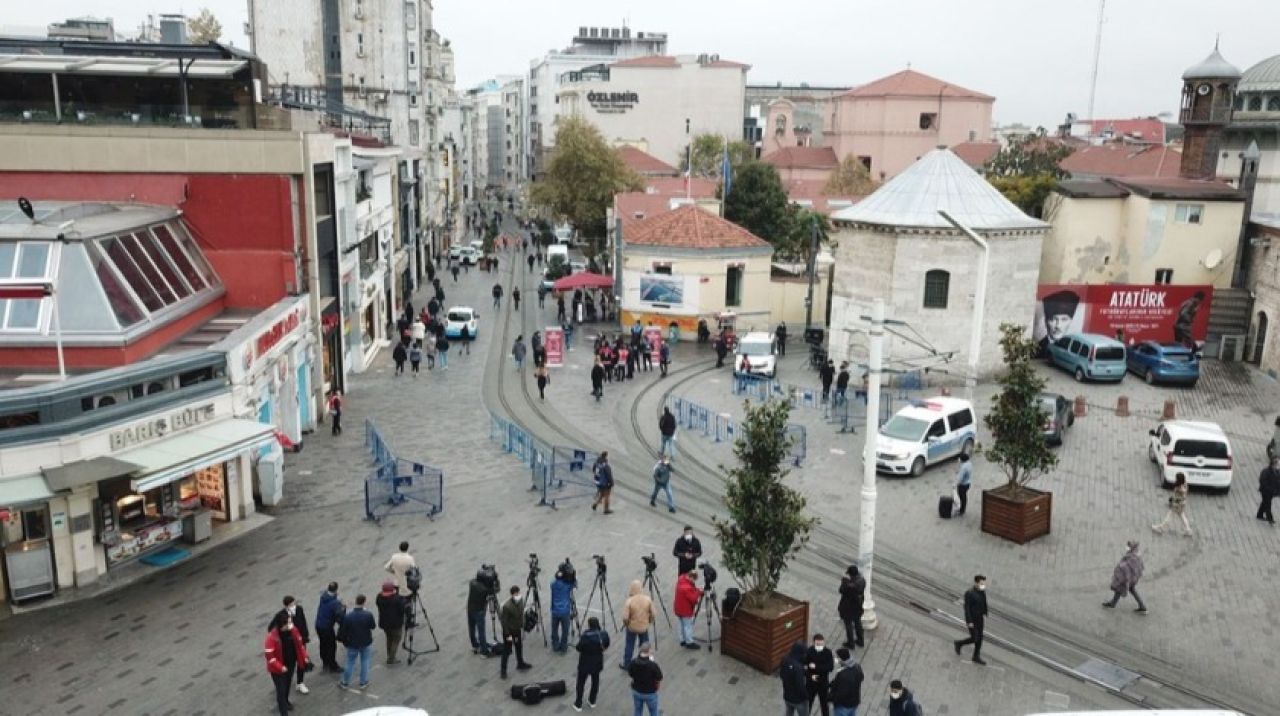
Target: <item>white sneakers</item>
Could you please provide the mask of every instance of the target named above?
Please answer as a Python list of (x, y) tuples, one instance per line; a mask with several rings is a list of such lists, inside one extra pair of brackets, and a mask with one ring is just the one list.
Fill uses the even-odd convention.
[(304, 694), (308, 694), (310, 690), (304, 683), (300, 683), (296, 685), (296, 690), (300, 693)]

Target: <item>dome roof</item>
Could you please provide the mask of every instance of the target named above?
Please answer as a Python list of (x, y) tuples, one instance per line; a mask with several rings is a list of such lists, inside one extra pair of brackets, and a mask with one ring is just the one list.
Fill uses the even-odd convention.
[(1237, 92), (1275, 91), (1280, 89), (1280, 54), (1261, 61), (1251, 67), (1244, 72), (1238, 85)]
[(954, 228), (937, 212), (944, 209), (960, 222), (975, 230), (1033, 230), (1047, 228), (1046, 223), (1026, 215), (954, 153), (947, 149), (935, 149), (926, 154), (905, 170), (855, 205), (832, 214), (831, 219), (856, 223), (893, 226), (946, 229)]
[(1239, 69), (1224, 59), (1215, 44), (1213, 52), (1201, 62), (1186, 70), (1181, 77), (1185, 80), (1202, 79), (1234, 79), (1242, 77)]

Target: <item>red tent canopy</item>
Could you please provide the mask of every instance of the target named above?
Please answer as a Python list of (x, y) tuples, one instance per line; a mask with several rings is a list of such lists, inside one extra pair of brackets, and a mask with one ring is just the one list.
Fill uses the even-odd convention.
[(582, 288), (609, 288), (613, 286), (613, 278), (591, 272), (580, 272), (563, 277), (554, 282), (552, 290), (561, 291), (572, 290)]

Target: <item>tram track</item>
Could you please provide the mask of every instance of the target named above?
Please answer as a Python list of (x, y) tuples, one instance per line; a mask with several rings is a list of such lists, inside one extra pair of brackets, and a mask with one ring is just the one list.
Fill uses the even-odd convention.
[[(1230, 698), (1187, 680), (1181, 666), (1151, 654), (1120, 649), (1101, 640), (1087, 638), (1071, 626), (1016, 606), (991, 610), (1003, 629), (986, 634), (987, 641), (1055, 672), (1095, 686), (1140, 708), (1222, 708), (1249, 714), (1265, 714), (1269, 707), (1237, 694)], [(669, 372), (668, 379), (655, 381), (635, 392), (627, 420), (630, 433), (623, 437), (644, 453), (616, 455), (611, 464), (625, 479), (616, 481), (614, 490), (642, 502), (648, 500), (651, 462), (660, 455), (650, 429), (642, 424), (644, 403), (654, 396), (649, 417), (654, 423), (668, 399), (688, 383), (716, 369), (708, 358)], [(874, 572), (874, 597), (962, 629), (964, 620), (948, 611), (962, 600), (961, 591), (902, 563), (890, 549), (878, 546)], [(714, 515), (724, 511), (721, 473), (700, 456), (698, 447), (684, 447), (673, 463), (680, 480), (681, 510), (678, 516), (660, 510), (653, 515), (676, 526), (688, 523), (707, 534), (714, 534)], [(819, 521), (805, 548), (793, 558), (797, 576), (819, 589), (831, 589), (858, 553), (856, 535)], [(537, 418), (538, 425), (523, 425), (529, 434), (543, 437), (553, 432), (571, 445), (586, 447), (599, 441), (584, 432), (563, 426), (564, 417), (549, 413), (531, 393), (523, 376), (505, 368), (505, 353), (511, 344), (511, 320), (503, 320), (496, 386), (497, 398), (508, 418), (522, 423), (508, 395), (508, 376), (518, 377), (517, 390), (524, 406)], [(1121, 688), (1081, 670), (1080, 666), (1091, 658), (1114, 664), (1137, 675), (1138, 680)], [(528, 275), (523, 263), (512, 259), (508, 268), (512, 286), (517, 274)], [(523, 335), (529, 301), (519, 311), (512, 311)]]

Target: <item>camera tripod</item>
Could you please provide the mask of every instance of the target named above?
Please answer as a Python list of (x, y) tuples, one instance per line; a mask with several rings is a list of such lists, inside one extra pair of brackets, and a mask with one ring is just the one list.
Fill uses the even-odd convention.
[[(491, 591), (486, 598), (486, 610), (488, 614), (489, 622), (489, 631), (480, 647), (484, 656), (491, 656), (497, 648), (502, 645), (501, 638), (501, 634), (498, 630), (497, 621), (497, 617), (500, 607), (498, 602), (497, 593)], [(492, 644), (487, 641), (491, 637), (497, 641)]]
[[(407, 663), (412, 664), (418, 656), (440, 651), (440, 645), (437, 639), (426, 608), (418, 592), (414, 590), (407, 599), (405, 604), (406, 618), (406, 637), (402, 647), (408, 654)], [(422, 625), (426, 626), (434, 645), (433, 648), (418, 650), (414, 648), (416, 630)], [(417, 615), (420, 611), (421, 617), (421, 624), (419, 624)]]
[[(600, 595), (600, 612), (609, 615), (615, 632), (620, 631), (616, 617), (608, 591), (606, 578), (607, 570), (603, 562), (597, 561), (597, 573), (594, 579), (585, 607), (585, 614), (589, 615), (597, 593)], [(581, 624), (579, 624), (579, 633), (581, 633)]]
[[(643, 578), (643, 584), (647, 591), (651, 601), (659, 605), (669, 628), (672, 626), (669, 613), (661, 596), (661, 589), (659, 581), (655, 574), (656, 563), (652, 563), (646, 562), (646, 572)], [(656, 619), (652, 626), (654, 643), (657, 639), (657, 626)]]
[(526, 600), (526, 612), (531, 609), (538, 615), (535, 624), (537, 630), (541, 632), (544, 642), (544, 648), (548, 645), (547, 633), (542, 616), (542, 608), (538, 583), (539, 568), (535, 557), (530, 564), (530, 570), (526, 582), (527, 593)]
[(709, 652), (713, 650), (712, 642), (719, 641), (719, 637), (712, 638), (713, 617), (713, 613), (717, 621), (722, 617), (718, 604), (718, 598), (714, 584), (708, 584), (703, 593), (695, 609), (694, 616), (695, 621), (703, 610), (704, 604), (707, 608), (705, 617), (707, 632), (707, 647)]

